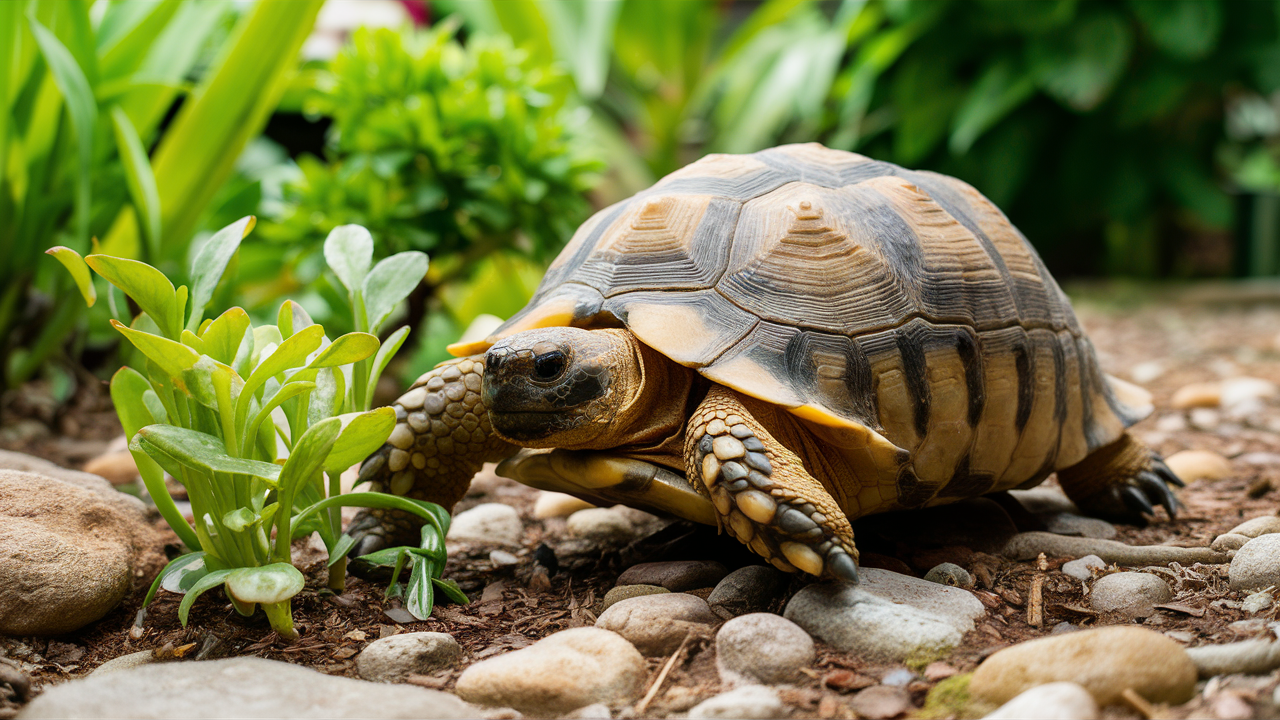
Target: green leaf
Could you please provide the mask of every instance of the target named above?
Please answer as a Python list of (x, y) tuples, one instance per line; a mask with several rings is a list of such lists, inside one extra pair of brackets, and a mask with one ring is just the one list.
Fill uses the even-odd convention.
[(157, 335), (139, 331), (125, 326), (117, 321), (111, 320), (111, 324), (120, 332), (141, 352), (171, 377), (179, 381), (183, 378), (184, 372), (194, 367), (200, 356), (196, 351), (182, 344)]
[(118, 106), (111, 109), (111, 115), (118, 153), (125, 171), (126, 184), (136, 211), (143, 221), (144, 237), (147, 243), (149, 258), (159, 258), (162, 236), (159, 193), (146, 150), (128, 115)]
[(205, 592), (223, 584), (233, 571), (229, 570), (220, 570), (211, 572), (199, 579), (191, 589), (185, 595), (179, 606), (178, 615), (183, 628), (187, 625), (190, 609), (197, 598)]
[(422, 518), (427, 522), (423, 529), (423, 535), (430, 534), (434, 537), (444, 538), (449, 526), (449, 513), (437, 504), (378, 492), (353, 492), (327, 498), (305, 508), (296, 515), (295, 519), (300, 522), (322, 510), (334, 507), (362, 507), (401, 510)]
[(235, 510), (229, 511), (223, 515), (222, 524), (230, 530), (234, 532), (241, 532), (252, 525), (260, 518), (248, 508), (242, 507)]
[(1034, 94), (1036, 85), (1034, 76), (1021, 70), (1012, 59), (1005, 58), (997, 61), (985, 68), (955, 116), (949, 146), (953, 154), (964, 154), (982, 134), (1027, 100)]
[(282, 340), (293, 335), (297, 331), (315, 324), (311, 317), (301, 305), (292, 300), (285, 300), (278, 311), (277, 324)]
[(327, 566), (331, 567), (343, 559), (355, 544), (356, 540), (353, 536), (342, 534), (333, 547), (328, 549), (329, 555)]
[(415, 558), (408, 585), (408, 591), (404, 607), (418, 620), (425, 620), (429, 617), (434, 604), (434, 585), (432, 581), (435, 568), (430, 560), (423, 558)]
[(349, 292), (353, 293), (361, 290), (372, 261), (374, 243), (372, 237), (367, 229), (358, 225), (340, 225), (331, 231), (324, 242), (323, 251), (326, 262)]
[(305, 585), (305, 578), (292, 564), (280, 562), (258, 567), (237, 569), (231, 572), (225, 580), (228, 592), (241, 602), (269, 604), (284, 601), (296, 595)]
[[(259, 364), (247, 380), (237, 405), (235, 420), (237, 427), (243, 427), (248, 413), (250, 399), (267, 380), (289, 369), (304, 365), (308, 355), (318, 349), (323, 339), (323, 328), (318, 325), (310, 325), (286, 339), (268, 357), (259, 359)], [(255, 344), (257, 341), (257, 330), (255, 330)]]
[(352, 332), (339, 337), (322, 350), (317, 357), (307, 364), (308, 368), (324, 368), (335, 367), (354, 363), (369, 357), (378, 350), (379, 344), (377, 337), (368, 333)]
[(1169, 55), (1184, 60), (1195, 60), (1203, 58), (1213, 50), (1218, 40), (1222, 26), (1222, 4), (1200, 0), (1130, 0), (1129, 4), (1156, 46)]
[(280, 465), (228, 455), (224, 443), (218, 438), (208, 434), (176, 426), (155, 424), (141, 429), (132, 441), (154, 458), (159, 456), (176, 461), (184, 466), (208, 473), (242, 474), (260, 479), (274, 486), (283, 473)]
[(366, 385), (366, 394), (362, 401), (361, 408), (368, 408), (372, 406), (377, 385), (383, 371), (404, 343), (410, 330), (409, 326), (402, 326), (388, 337), (378, 350), (373, 361), (368, 381)]
[(338, 417), (343, 425), (341, 434), (335, 442), (325, 463), (325, 471), (329, 473), (340, 473), (362, 461), (385, 443), (396, 423), (396, 416), (394, 410), (388, 406), (367, 412), (346, 414)]
[(293, 380), (284, 384), (268, 399), (266, 403), (255, 415), (251, 421), (244, 435), (245, 438), (255, 438), (262, 424), (268, 420), (272, 411), (282, 403), (301, 394), (313, 391), (317, 385), (313, 382)]
[(177, 301), (176, 292), (171, 282), (157, 269), (138, 261), (98, 254), (86, 256), (85, 262), (95, 271), (130, 297), (158, 326), (164, 336), (172, 340), (179, 339), (182, 328), (181, 324), (174, 326), (172, 321)]
[(234, 367), (235, 361), (245, 344), (252, 341), (246, 338), (247, 331), (251, 323), (249, 316), (242, 308), (233, 307), (211, 322), (204, 331), (201, 337), (204, 345), (204, 353), (221, 363)]
[[(205, 553), (198, 551), (178, 556), (168, 562), (154, 580), (142, 604), (144, 608), (153, 600), (157, 592), (162, 586), (171, 592), (180, 593), (185, 593), (190, 586), (183, 587), (181, 580), (205, 569), (204, 563)], [(196, 582), (194, 577), (191, 582)], [(203, 576), (203, 572), (198, 576)]]
[(310, 425), (325, 419), (336, 416), (341, 413), (343, 397), (343, 376), (339, 368), (324, 368), (314, 372), (316, 389), (310, 398), (307, 414), (307, 420)]
[(44, 251), (59, 261), (70, 273), (88, 307), (92, 307), (96, 301), (96, 292), (88, 265), (84, 261), (80, 254), (69, 248), (62, 246), (56, 246)]
[(1083, 112), (1093, 109), (1107, 97), (1127, 67), (1132, 40), (1130, 31), (1120, 15), (1096, 4), (1092, 13), (1070, 26), (1062, 33), (1032, 43), (1029, 47), (1032, 69), (1044, 90), (1072, 109)]
[(228, 264), (239, 248), (241, 241), (253, 228), (256, 223), (256, 217), (247, 216), (223, 228), (213, 235), (201, 248), (194, 260), (191, 271), (192, 285), (191, 297), (192, 311), (188, 327), (194, 330), (201, 322), (205, 308), (211, 300)]
[(432, 581), (436, 588), (441, 589), (453, 602), (463, 605), (469, 604), (470, 600), (454, 580), (433, 578)]
[(368, 331), (376, 334), (379, 327), (395, 309), (417, 286), (424, 279), (429, 263), (427, 255), (416, 251), (406, 251), (387, 257), (374, 266), (362, 284)]
[(77, 170), (75, 175), (76, 239), (87, 244), (89, 238), (91, 206), (90, 185), (92, 170), (94, 131), (97, 121), (97, 103), (88, 79), (72, 53), (59, 40), (56, 35), (41, 24), (33, 14), (28, 14), (28, 23), (43, 56), (65, 101), (77, 142)]

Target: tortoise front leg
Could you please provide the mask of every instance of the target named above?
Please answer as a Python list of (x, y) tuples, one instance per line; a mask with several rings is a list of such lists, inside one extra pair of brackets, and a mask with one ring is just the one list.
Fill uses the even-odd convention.
[[(370, 490), (434, 502), (450, 510), (466, 494), (472, 478), (485, 462), (503, 460), (518, 449), (494, 435), (480, 392), (485, 368), (482, 355), (445, 362), (420, 377), (393, 405), (398, 421), (386, 444), (363, 462), (358, 480), (371, 482)], [(356, 557), (392, 545), (418, 545), (421, 520), (404, 512), (369, 509), (358, 515), (347, 530), (357, 541), (351, 554)]]
[(736, 392), (718, 385), (713, 387), (690, 419), (685, 448), (688, 478), (714, 502), (722, 527), (776, 567), (792, 573), (798, 569), (810, 574), (857, 582), (857, 553), (849, 520), (822, 484), (806, 471), (800, 459), (778, 441), (755, 419)]

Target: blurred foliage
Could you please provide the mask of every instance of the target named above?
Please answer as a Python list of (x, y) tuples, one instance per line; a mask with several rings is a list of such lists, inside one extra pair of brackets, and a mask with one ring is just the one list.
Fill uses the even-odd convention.
[[(72, 340), (81, 310), (67, 277), (40, 254), (58, 243), (86, 253), (93, 237), (104, 235), (103, 247), (113, 253), (184, 267), (194, 222), (225, 177), (244, 142), (259, 131), (282, 89), (282, 82), (321, 2), (261, 3), (246, 9), (232, 2), (17, 0), (0, 3), (0, 368), (5, 386), (14, 386), (51, 365), (44, 361)], [(166, 128), (166, 117), (179, 99), (183, 108)], [(262, 35), (270, 36), (278, 47), (262, 50)], [(158, 143), (153, 162), (147, 149)]]
[(1249, 88), (1270, 93), (1280, 81), (1276, 5), (1208, 0), (882, 0), (726, 2), (671, 0), (442, 0), (432, 5), (465, 19), (467, 29), (480, 34), (507, 33), (532, 53), (563, 62), (595, 112), (592, 126), (609, 153), (618, 195), (626, 195), (707, 152), (749, 152), (784, 142), (813, 140), (913, 167), (937, 170), (968, 180), (1004, 209), (1037, 245), (1054, 271), (1066, 273), (1185, 274), (1195, 272), (1178, 246), (1223, 233), (1232, 221), (1232, 202), (1224, 186), (1230, 170), (1216, 160), (1224, 144), (1224, 94)]
[[(264, 235), (287, 247), (287, 274), (277, 265), (263, 264), (260, 290), (266, 299), (320, 279), (308, 306), (318, 318), (347, 314), (333, 284), (315, 258), (327, 233), (336, 226), (354, 223), (370, 228), (380, 255), (407, 250), (430, 250), (435, 261), (417, 300), (421, 309), (447, 302), (449, 342), (457, 338), (456, 324), (468, 322), (478, 312), (514, 313), (528, 298), (520, 277), (530, 258), (545, 260), (555, 254), (591, 210), (584, 193), (592, 185), (601, 166), (576, 135), (586, 112), (576, 108), (571, 79), (551, 64), (513, 47), (508, 38), (475, 38), (464, 47), (454, 39), (455, 25), (446, 22), (425, 33), (359, 29), (328, 67), (311, 71), (304, 107), (309, 115), (332, 117), (325, 158), (299, 157), (300, 176), (285, 185), (277, 222), (264, 228)], [(486, 277), (496, 268), (499, 276), (486, 293), (492, 307), (480, 307), (449, 288), (478, 274)]]

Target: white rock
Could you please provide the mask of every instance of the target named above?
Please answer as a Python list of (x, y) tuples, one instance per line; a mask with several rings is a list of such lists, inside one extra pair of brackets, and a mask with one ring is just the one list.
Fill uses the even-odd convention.
[(1261, 591), (1248, 595), (1242, 602), (1242, 610), (1250, 614), (1255, 614), (1264, 610), (1272, 606), (1274, 599), (1272, 593), (1268, 591)]
[(574, 496), (562, 493), (547, 491), (541, 491), (536, 500), (533, 512), (534, 518), (545, 519), (560, 517), (568, 517), (578, 511), (593, 508), (591, 504)]
[(22, 710), (21, 717), (34, 719), (55, 718), (312, 718), (462, 718), (480, 717), (480, 711), (448, 693), (401, 684), (387, 685), (326, 674), (291, 664), (251, 656), (200, 662), (167, 662), (78, 679), (47, 687)]
[(107, 661), (93, 670), (91, 675), (103, 675), (161, 662), (155, 655), (154, 650), (145, 650), (117, 657)]
[(508, 505), (497, 503), (480, 504), (453, 517), (447, 536), (448, 540), (488, 544), (520, 545), (524, 528), (516, 509)]
[(1140, 385), (1148, 383), (1163, 375), (1167, 368), (1162, 360), (1152, 360), (1146, 362), (1140, 363), (1130, 368), (1129, 373), (1131, 379)]
[(772, 689), (759, 685), (747, 685), (713, 697), (693, 707), (688, 714), (688, 718), (728, 718), (759, 719), (777, 718), (785, 716), (786, 708)]
[(1184, 450), (1169, 456), (1165, 461), (1169, 468), (1185, 482), (1189, 483), (1207, 479), (1212, 480), (1227, 478), (1232, 474), (1232, 470), (1230, 461), (1218, 453), (1206, 450)]
[(375, 682), (391, 683), (400, 681), (411, 674), (426, 674), (451, 666), (462, 657), (462, 649), (451, 635), (437, 632), (415, 632), (395, 635), (370, 642), (359, 654), (356, 661), (358, 672), (363, 679)]
[(458, 678), (455, 691), (462, 699), (479, 704), (514, 708), (522, 713), (539, 715), (562, 714), (596, 703), (625, 704), (638, 698), (650, 676), (644, 658), (629, 642), (616, 633), (593, 627), (584, 627), (557, 632), (526, 648), (481, 661), (467, 668)]
[(495, 567), (507, 567), (519, 564), (519, 558), (512, 553), (502, 550), (496, 549), (490, 552), (489, 557), (490, 563)]
[(1238, 377), (1223, 381), (1221, 385), (1220, 405), (1225, 416), (1234, 419), (1245, 419), (1263, 410), (1267, 402), (1275, 398), (1280, 391), (1274, 383), (1259, 378), (1245, 377)]
[(959, 644), (962, 634), (952, 621), (932, 613), (906, 605), (895, 604), (855, 586), (844, 584), (815, 584), (802, 589), (788, 603), (784, 616), (801, 626), (811, 635), (843, 651), (894, 661), (929, 655), (940, 656), (947, 653)]
[(1171, 433), (1183, 431), (1187, 428), (1187, 422), (1185, 417), (1179, 413), (1161, 415), (1155, 423), (1155, 429), (1163, 433)]
[(1104, 569), (1108, 566), (1103, 560), (1096, 555), (1089, 555), (1063, 564), (1061, 569), (1065, 573), (1075, 578), (1086, 581), (1092, 579), (1092, 568)]
[(1189, 423), (1193, 428), (1203, 431), (1212, 431), (1218, 428), (1221, 421), (1220, 413), (1210, 408), (1202, 407), (1192, 408), (1189, 414)]
[(708, 627), (721, 621), (702, 598), (684, 593), (661, 593), (637, 596), (615, 602), (598, 617), (596, 627), (616, 632), (629, 641), (642, 653), (649, 656), (665, 655), (674, 651), (691, 631), (697, 630), (699, 626)]
[(567, 527), (570, 534), (589, 540), (602, 543), (619, 543), (630, 539), (634, 532), (634, 526), (626, 516), (610, 508), (591, 508), (577, 511), (568, 517)]
[(893, 603), (907, 605), (944, 619), (961, 633), (969, 632), (974, 629), (974, 622), (985, 615), (985, 607), (972, 592), (962, 588), (947, 586), (878, 568), (861, 568), (859, 589)]
[(1218, 407), (1221, 400), (1221, 383), (1214, 382), (1206, 383), (1192, 383), (1179, 388), (1173, 395), (1170, 401), (1171, 406), (1177, 409), (1202, 408)]
[(1237, 551), (1231, 562), (1228, 575), (1231, 588), (1239, 592), (1252, 592), (1275, 586), (1280, 585), (1280, 534), (1268, 534), (1252, 539)]
[(1165, 581), (1152, 574), (1137, 572), (1120, 572), (1101, 577), (1092, 586), (1089, 597), (1092, 608), (1101, 612), (1115, 612), (1130, 618), (1151, 616), (1155, 611), (1153, 605), (1169, 602), (1173, 596), (1172, 591)]
[(1055, 682), (1037, 686), (1023, 692), (987, 716), (985, 720), (1093, 720), (1099, 716), (1099, 708), (1092, 695), (1083, 687), (1073, 682)]
[(815, 658), (814, 641), (800, 626), (780, 616), (770, 613), (752, 613), (729, 620), (718, 630), (715, 641), (717, 666), (722, 682), (729, 686), (757, 683), (771, 684), (793, 682), (798, 678), (800, 669), (811, 664)]
[(1241, 535), (1252, 539), (1267, 534), (1280, 533), (1280, 516), (1272, 515), (1268, 515), (1253, 518), (1242, 523), (1231, 529), (1226, 533)]

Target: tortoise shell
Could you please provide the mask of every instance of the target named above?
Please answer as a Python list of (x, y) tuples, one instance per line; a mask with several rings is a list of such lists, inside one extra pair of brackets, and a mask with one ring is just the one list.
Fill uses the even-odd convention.
[(1105, 377), (1067, 299), (1025, 238), (989, 200), (963, 181), (931, 172), (916, 171), (812, 143), (779, 147), (748, 155), (709, 155), (589, 218), (552, 264), (530, 303), (484, 341), (450, 347), (458, 356), (480, 353), (499, 339), (524, 330), (549, 326), (626, 327), (642, 342), (715, 382), (789, 410), (812, 423), (838, 429), (866, 428), (915, 456), (920, 485), (926, 496), (956, 476), (973, 477), (983, 488), (947, 487), (958, 496), (992, 489), (991, 476), (1021, 483), (1075, 463), (1151, 411), (1139, 390)]

